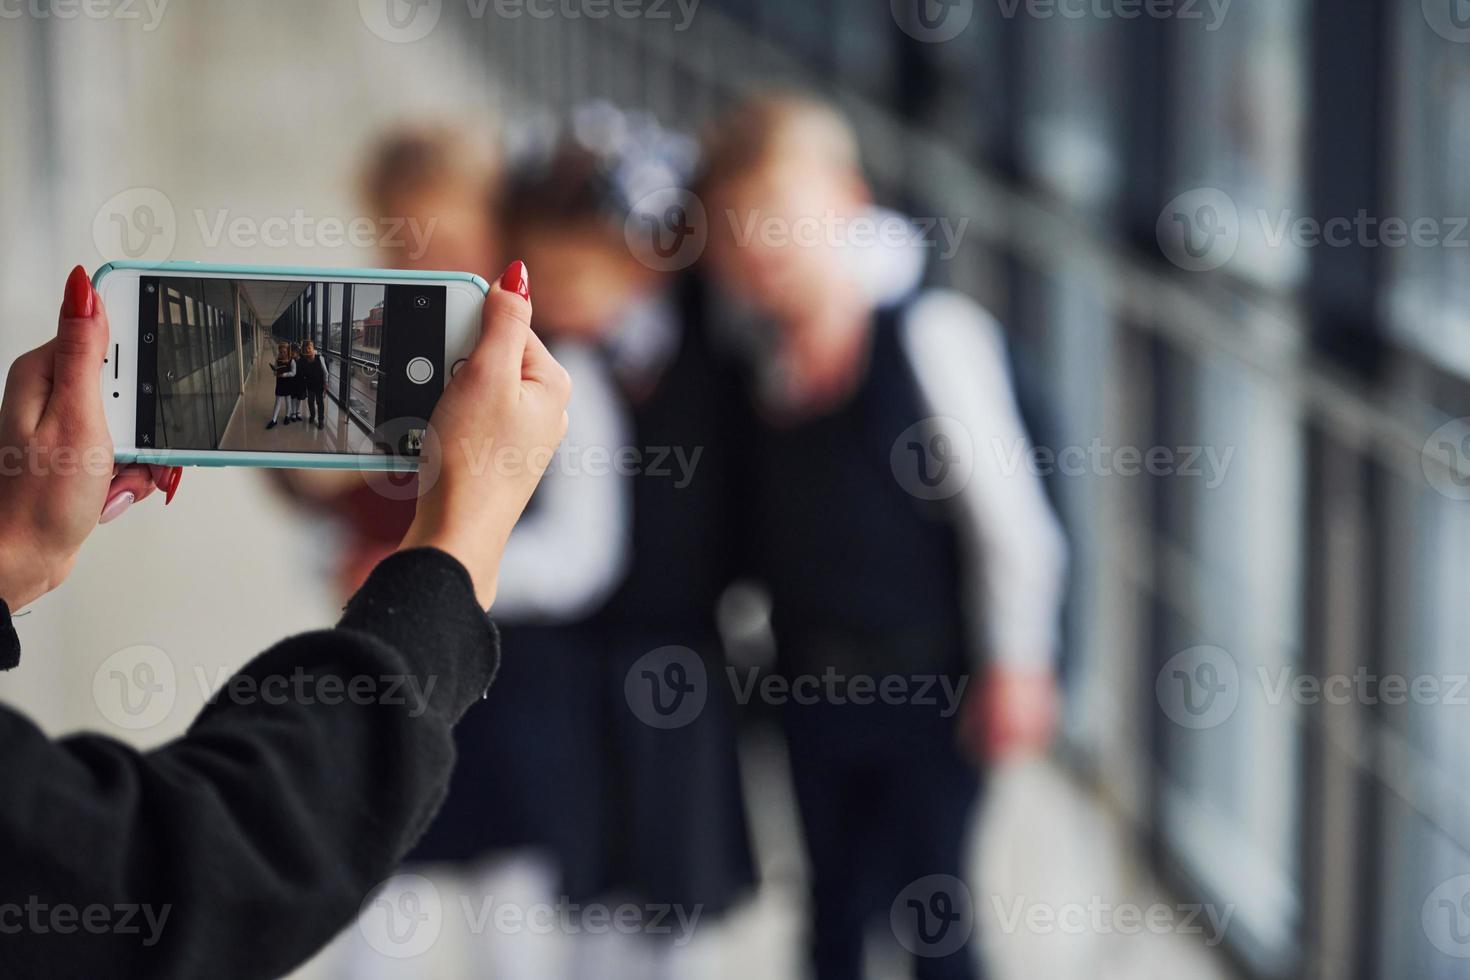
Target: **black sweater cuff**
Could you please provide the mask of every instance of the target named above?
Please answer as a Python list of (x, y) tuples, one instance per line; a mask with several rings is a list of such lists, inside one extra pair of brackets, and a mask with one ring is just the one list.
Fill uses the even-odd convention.
[[(460, 562), (439, 549), (419, 548), (395, 553), (382, 561), (346, 606), (338, 628), (366, 632), (396, 649), (426, 677), (436, 677), (429, 706), (454, 722), (486, 691), (498, 670), (500, 655), (498, 631), (478, 602), (470, 576)], [(478, 655), (466, 657), (465, 651), (475, 651)]]
[(14, 629), (8, 604), (0, 598), (0, 671), (12, 669), (18, 665), (20, 656), (20, 645), (18, 636)]

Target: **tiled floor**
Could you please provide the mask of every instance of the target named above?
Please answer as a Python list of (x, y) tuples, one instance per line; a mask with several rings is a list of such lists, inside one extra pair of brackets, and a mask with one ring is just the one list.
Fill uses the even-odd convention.
[[(338, 403), (330, 396), (326, 398), (325, 426), (320, 429), (306, 423), (280, 424), (268, 431), (265, 426), (272, 416), (275, 394), (275, 378), (269, 368), (274, 349), (262, 349), (250, 378), (221, 440), (221, 449), (237, 451), (284, 452), (340, 452), (368, 454), (373, 451), (370, 441), (362, 428), (348, 419)], [(303, 402), (300, 412), (305, 419), (309, 410)], [(285, 410), (280, 414), (283, 423)]]
[[(1231, 980), (1220, 956), (1206, 946), (1213, 934), (1207, 918), (1185, 920), (1189, 910), (1157, 889), (1130, 856), (1117, 824), (1052, 764), (1039, 762), (995, 773), (975, 833), (976, 864), (970, 883), (987, 978), (1005, 980)], [(495, 927), (491, 910), (508, 906), (526, 908), (551, 898), (546, 871), (529, 858), (459, 876), (428, 872), (440, 913), (433, 940), (412, 957), (384, 957), (367, 937), (374, 927), (350, 927), (336, 945), (300, 974), (304, 977), (405, 978), (435, 977), (554, 978), (721, 980), (793, 980), (805, 976), (801, 951), (804, 916), (804, 875), (778, 742), (757, 737), (746, 746), (746, 769), (765, 886), (748, 906), (715, 926), (700, 925), (694, 941), (665, 957), (653, 958), (645, 945), (615, 936), (577, 939)], [(869, 949), (869, 978), (907, 977), (905, 959), (880, 926)]]

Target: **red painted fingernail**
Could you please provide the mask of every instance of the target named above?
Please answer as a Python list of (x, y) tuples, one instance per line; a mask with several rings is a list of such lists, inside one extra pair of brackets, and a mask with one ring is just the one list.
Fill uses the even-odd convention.
[(71, 272), (66, 283), (62, 314), (66, 319), (92, 317), (94, 310), (93, 290), (84, 268), (78, 264)]
[(165, 507), (171, 502), (177, 491), (182, 475), (182, 467), (172, 467), (167, 478), (165, 502)]
[(530, 300), (529, 273), (523, 261), (517, 260), (510, 264), (503, 274), (500, 280), (501, 289), (519, 294), (523, 299)]

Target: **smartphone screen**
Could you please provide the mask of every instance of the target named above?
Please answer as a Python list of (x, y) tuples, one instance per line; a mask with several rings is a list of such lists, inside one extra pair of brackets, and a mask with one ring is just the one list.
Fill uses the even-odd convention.
[(446, 288), (442, 285), (405, 282), (318, 282), (145, 275), (140, 279), (136, 435), (138, 449), (418, 456), (427, 423), (445, 383)]

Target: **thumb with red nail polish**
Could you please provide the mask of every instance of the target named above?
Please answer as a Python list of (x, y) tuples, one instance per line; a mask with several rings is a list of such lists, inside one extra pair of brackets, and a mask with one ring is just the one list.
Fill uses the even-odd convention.
[(0, 471), (0, 597), (14, 610), (49, 591), (66, 578), (87, 535), (102, 521), (116, 518), (146, 492), (123, 481), (114, 485), (113, 447), (103, 407), (101, 374), (108, 340), (107, 316), (84, 268), (76, 266), (66, 279), (54, 339), (19, 358), (9, 368), (4, 402), (0, 409), (1, 450), (33, 463)]
[(65, 319), (87, 318), (92, 316), (94, 311), (94, 293), (84, 268), (78, 264), (72, 271), (67, 279), (61, 317)]
[(516, 260), (510, 264), (501, 277), (499, 284), (502, 290), (518, 294), (521, 298), (530, 301), (529, 273), (524, 261)]

